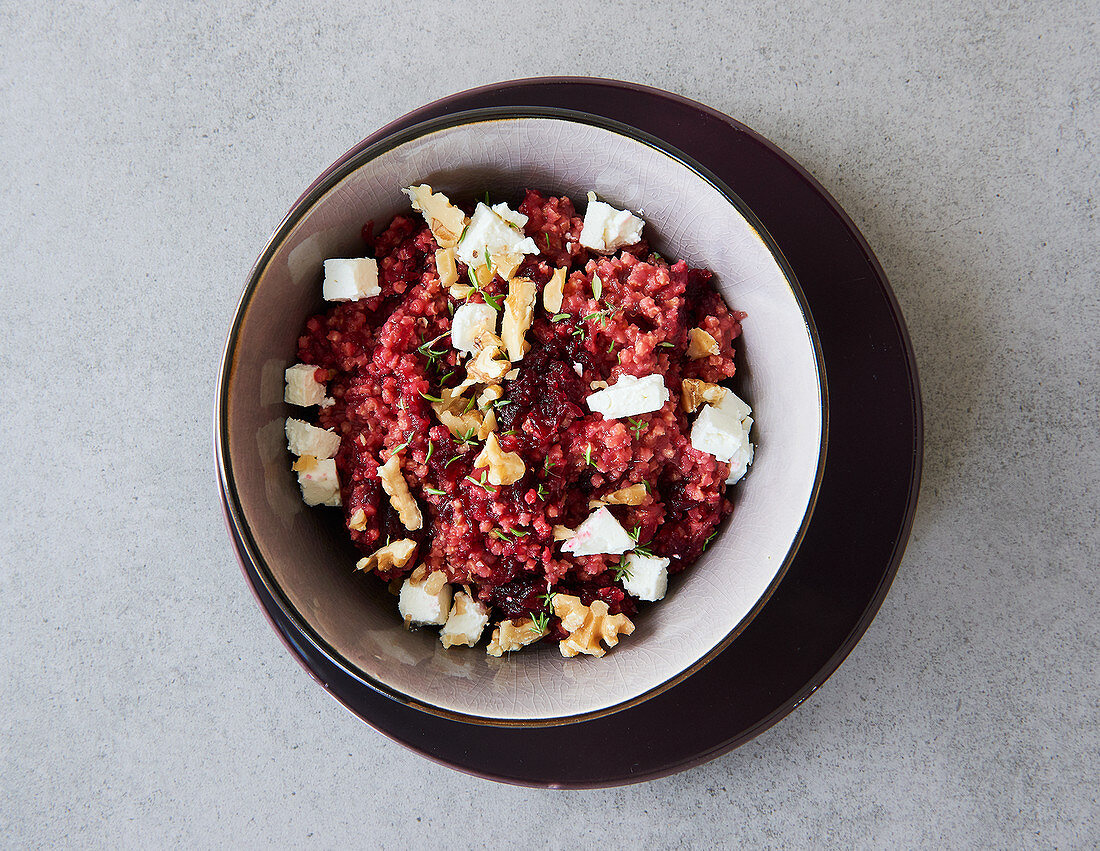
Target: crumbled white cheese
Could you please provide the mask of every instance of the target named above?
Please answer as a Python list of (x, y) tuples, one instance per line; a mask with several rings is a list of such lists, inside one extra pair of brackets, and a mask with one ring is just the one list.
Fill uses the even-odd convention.
[[(730, 472), (725, 484), (735, 484), (745, 475), (748, 466), (752, 464), (754, 456), (754, 445), (746, 440), (730, 460), (731, 467)], [(753, 423), (751, 416), (743, 421), (746, 438)]]
[(484, 265), (486, 251), (491, 255), (509, 255), (538, 254), (538, 249), (533, 240), (514, 229), (500, 214), (484, 204), (479, 202), (464, 234), (456, 247), (456, 258), (468, 266)]
[(297, 460), (292, 468), (297, 474), (304, 502), (308, 505), (316, 505), (337, 506), (341, 504), (337, 472), (334, 458), (321, 460), (307, 454)]
[(288, 443), (288, 449), (295, 455), (302, 456), (309, 455), (319, 459), (333, 458), (339, 448), (341, 439), (339, 435), (332, 431), (323, 429), (294, 418), (287, 418), (285, 425), (285, 431)]
[(329, 259), (324, 261), (324, 271), (323, 298), (330, 301), (353, 301), (378, 295), (381, 293), (378, 277), (377, 261), (372, 258), (356, 258), (354, 259)]
[(485, 605), (473, 599), (460, 590), (455, 595), (454, 603), (441, 632), (441, 642), (447, 647), (462, 645), (473, 647), (477, 644), (489, 619), (489, 611)]
[(528, 220), (527, 216), (509, 208), (507, 204), (502, 202), (492, 206), (491, 210), (507, 222), (521, 229), (525, 226)]
[(319, 405), (324, 408), (332, 407), (335, 403), (335, 398), (331, 397), (324, 397)]
[(661, 374), (653, 374), (638, 378), (624, 374), (613, 385), (589, 395), (586, 401), (591, 410), (602, 414), (606, 420), (634, 416), (659, 410), (671, 397)]
[(578, 362), (573, 362), (572, 367), (574, 371), (577, 375), (579, 377), (583, 376), (583, 365)]
[(751, 408), (731, 391), (725, 394), (719, 405), (704, 405), (693, 426), (690, 437), (692, 446), (698, 450), (714, 455), (718, 460), (731, 463), (730, 484), (739, 480), (752, 460), (753, 449), (748, 439), (753, 420), (750, 416)]
[(595, 200), (595, 194), (590, 192), (588, 196), (589, 200), (584, 219), (580, 240), (581, 245), (587, 248), (603, 252), (613, 252), (624, 246), (640, 242), (644, 221), (628, 211), (618, 210), (603, 202)]
[(322, 404), (325, 398), (325, 385), (315, 380), (315, 374), (318, 368), (314, 365), (298, 364), (285, 369), (286, 390), (285, 388), (284, 399), (287, 403), (305, 407), (315, 405)]
[(435, 595), (429, 592), (427, 582), (415, 582), (410, 578), (405, 581), (400, 590), (398, 607), (399, 612), (406, 622), (429, 625), (443, 625), (447, 620), (452, 598), (452, 587), (445, 583)]
[(636, 543), (606, 507), (601, 507), (592, 513), (577, 529), (573, 536), (562, 545), (562, 551), (578, 556), (600, 554), (622, 554), (633, 548)]
[(476, 351), (475, 342), (479, 334), (483, 331), (495, 333), (497, 318), (497, 311), (487, 304), (466, 302), (456, 309), (452, 320), (451, 337), (452, 346), (457, 350), (471, 355)]
[(627, 576), (623, 578), (623, 586), (626, 591), (640, 600), (647, 601), (656, 601), (663, 598), (667, 590), (669, 558), (640, 555), (632, 552), (626, 555)]

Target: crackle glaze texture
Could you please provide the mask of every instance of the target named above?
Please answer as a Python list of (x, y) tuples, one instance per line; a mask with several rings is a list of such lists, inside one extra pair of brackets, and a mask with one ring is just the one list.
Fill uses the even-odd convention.
[[(473, 716), (514, 721), (561, 718), (613, 707), (656, 689), (702, 659), (745, 620), (783, 567), (807, 513), (817, 475), (823, 428), (822, 396), (811, 334), (790, 282), (763, 240), (720, 190), (667, 153), (606, 129), (552, 117), (481, 121), (435, 131), (379, 154), (355, 159), (352, 170), (304, 212), (262, 270), (244, 309), (228, 391), (228, 450), (244, 516), (273, 581), (317, 638), (354, 669), (421, 704)], [(662, 253), (711, 270), (729, 306), (747, 313), (739, 346), (739, 391), (754, 408), (757, 453), (750, 475), (737, 486), (734, 515), (698, 563), (672, 583), (670, 595), (635, 618), (637, 631), (603, 659), (564, 659), (550, 644), (496, 659), (477, 649), (443, 650), (434, 630), (405, 631), (393, 600), (378, 583), (365, 583), (350, 571), (356, 557), (346, 545), (337, 514), (302, 506), (281, 431), (288, 409), (282, 402), (281, 371), (293, 361), (294, 344), (303, 320), (317, 304), (323, 258), (355, 253), (364, 221), (386, 222), (409, 205), (400, 188), (424, 181), (454, 197), (518, 198), (530, 186), (582, 200), (589, 189), (617, 207), (643, 211), (649, 241)]]

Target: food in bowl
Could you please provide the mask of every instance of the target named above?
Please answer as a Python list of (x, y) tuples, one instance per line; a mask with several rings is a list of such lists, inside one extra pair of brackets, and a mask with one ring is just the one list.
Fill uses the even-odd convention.
[(651, 252), (640, 217), (590, 197), (582, 218), (570, 199), (529, 190), (517, 209), (488, 198), (460, 206), (425, 184), (408, 188), (413, 214), (396, 216), (375, 239), (371, 223), (364, 227), (365, 257), (325, 260), (323, 294), (334, 306), (308, 320), (298, 343), (299, 362), (286, 370), (286, 402), (317, 411), (313, 423), (291, 416), (285, 431), (305, 502), (341, 507), (351, 539), (366, 554), (355, 566), (390, 583), (406, 626), (438, 626), (444, 647), (476, 646), (489, 630), (488, 653), (496, 656), (542, 641), (556, 641), (563, 656), (602, 655), (632, 631), (637, 604), (664, 598), (669, 575), (684, 571), (700, 556), (733, 506), (727, 492), (752, 463), (751, 409), (724, 384), (735, 374), (734, 347), (745, 314), (730, 310), (711, 282), (712, 274)]

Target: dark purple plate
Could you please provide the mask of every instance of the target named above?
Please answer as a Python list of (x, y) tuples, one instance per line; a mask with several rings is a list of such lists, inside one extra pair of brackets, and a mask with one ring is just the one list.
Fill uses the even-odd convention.
[(865, 631), (886, 594), (902, 556), (916, 504), (922, 455), (922, 422), (918, 383), (909, 339), (894, 296), (870, 248), (840, 207), (806, 171), (771, 143), (726, 116), (679, 96), (634, 84), (581, 78), (539, 78), (504, 83), (457, 94), (416, 110), (367, 138), (334, 164), (325, 174), (362, 148), (406, 127), (444, 114), (483, 107), (559, 107), (595, 114), (634, 126), (689, 154), (730, 186), (762, 222), (795, 272), (815, 319), (829, 376), (830, 416), (828, 453), (817, 505), (799, 552), (769, 601), (734, 642), (706, 666), (680, 684), (640, 704), (605, 717), (564, 726), (504, 728), (449, 720), (405, 705), (351, 677), (315, 650), (269, 595), (243, 551), (238, 530), (227, 519), (246, 577), (276, 630), (307, 670), (337, 699), (375, 729), (431, 759), (469, 773), (518, 784), (560, 787), (610, 786), (655, 778), (707, 761), (747, 741), (792, 711), (833, 673)]

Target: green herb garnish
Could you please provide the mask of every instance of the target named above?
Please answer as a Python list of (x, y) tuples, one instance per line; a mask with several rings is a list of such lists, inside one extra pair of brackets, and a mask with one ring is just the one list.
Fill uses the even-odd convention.
[(629, 424), (630, 422), (629, 430), (633, 432), (635, 439), (639, 438), (641, 432), (646, 429), (647, 425), (644, 420), (633, 418), (629, 418)]
[(602, 281), (598, 275), (593, 275), (592, 286), (593, 295), (596, 300), (600, 300), (602, 293)]
[(549, 614), (541, 611), (540, 613), (531, 615), (532, 622), (529, 628), (530, 630), (539, 634), (544, 634), (548, 631), (549, 621)]
[(434, 449), (434, 445), (433, 441), (429, 440), (428, 443), (428, 451), (426, 455), (424, 463), (427, 464), (433, 453)]
[(658, 346), (663, 347), (673, 347), (674, 345), (672, 342), (668, 341), (662, 341), (657, 344)]
[(632, 577), (630, 572), (628, 559), (626, 554), (621, 556), (618, 564), (612, 567), (613, 572), (616, 580), (620, 581), (624, 580), (630, 580)]
[(570, 318), (570, 314), (566, 313), (558, 313), (551, 317), (551, 321), (556, 323), (557, 322)]
[(430, 487), (424, 487), (425, 492), (433, 495), (444, 496), (446, 495), (446, 492), (442, 490)]
[(639, 555), (649, 557), (653, 557), (652, 547), (652, 541), (642, 545), (638, 540), (640, 532), (640, 526), (636, 526), (631, 534), (631, 536), (635, 542), (634, 552)]
[(432, 402), (442, 403), (442, 398), (433, 396), (422, 391), (418, 394), (425, 399)]

